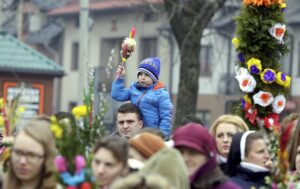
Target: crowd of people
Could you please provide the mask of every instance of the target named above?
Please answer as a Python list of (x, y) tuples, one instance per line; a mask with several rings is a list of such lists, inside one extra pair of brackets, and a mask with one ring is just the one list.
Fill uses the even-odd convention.
[[(264, 187), (268, 188), (265, 177), (274, 174), (274, 164), (271, 158), (268, 146), (270, 141), (266, 141), (263, 133), (259, 131), (251, 131), (242, 118), (236, 115), (220, 115), (211, 126), (204, 124), (201, 119), (191, 115), (186, 115), (178, 128), (173, 131), (171, 122), (173, 107), (170, 97), (164, 86), (158, 80), (161, 61), (157, 58), (147, 58), (140, 63), (137, 74), (138, 81), (126, 89), (124, 85), (124, 67), (118, 67), (119, 76), (114, 82), (112, 88), (112, 98), (123, 101), (132, 101), (123, 104), (119, 107), (116, 116), (116, 130), (109, 135), (99, 137), (98, 141), (88, 153), (93, 154), (89, 169), (92, 171), (94, 185), (101, 189), (236, 189), (240, 188), (249, 189)], [(42, 116), (30, 120), (16, 133), (9, 158), (2, 165), (3, 169), (1, 177), (4, 189), (57, 189), (65, 187), (57, 182), (54, 160), (60, 153), (57, 149), (54, 136), (50, 128), (51, 121)], [(289, 151), (288, 158), (290, 166), (290, 171), (300, 175), (300, 125), (298, 114), (292, 114), (283, 120), (282, 127), (293, 124), (293, 131), (288, 145)]]
[[(152, 189), (217, 189), (254, 188), (267, 187), (264, 177), (272, 175), (272, 161), (268, 148), (268, 144), (261, 131), (251, 131), (242, 119), (235, 115), (221, 115), (210, 127), (209, 131), (206, 125), (200, 124), (199, 118), (188, 116), (183, 120), (182, 125), (171, 134), (171, 140), (164, 140), (164, 135), (160, 129), (144, 127), (139, 109), (131, 103), (126, 103), (120, 106), (117, 117), (116, 133), (99, 138), (92, 151), (91, 169), (93, 173), (95, 183), (102, 189), (141, 189), (145, 188)], [(56, 149), (54, 137), (50, 129), (50, 121), (44, 118), (39, 117), (31, 120), (16, 134), (9, 161), (4, 164), (5, 171), (2, 175), (3, 189), (57, 189), (64, 187), (56, 182), (54, 159), (59, 153)], [(283, 125), (295, 124), (289, 147), (291, 152), (289, 156), (291, 172), (300, 173), (300, 150), (299, 133), (300, 127), (298, 114), (292, 114), (283, 121)]]

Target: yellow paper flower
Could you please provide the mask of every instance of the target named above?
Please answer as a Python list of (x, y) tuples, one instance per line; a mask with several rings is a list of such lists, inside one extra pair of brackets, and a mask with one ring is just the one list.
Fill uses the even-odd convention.
[(291, 77), (284, 74), (285, 73), (279, 72), (276, 74), (276, 83), (277, 83), (282, 86), (286, 88), (289, 88), (290, 87)]
[(49, 117), (51, 118), (50, 119), (52, 123), (57, 123), (57, 120), (55, 116), (53, 115)]
[(264, 69), (264, 70), (260, 75), (262, 81), (267, 84), (273, 83), (276, 79), (276, 72), (272, 69), (267, 68), (269, 69)]
[(88, 109), (86, 105), (79, 105), (81, 106), (77, 106), (72, 109), (72, 114), (76, 116), (76, 118), (78, 118), (83, 117), (87, 115), (87, 111)]
[(0, 109), (4, 108), (3, 107), (3, 102), (4, 104), (3, 98), (0, 98)]
[(281, 9), (286, 8), (286, 3), (280, 3), (280, 7)]
[(245, 0), (242, 2), (246, 5), (262, 6), (268, 7), (269, 6), (272, 4), (278, 4), (283, 0)]
[(4, 120), (3, 116), (0, 116), (0, 127), (3, 127), (4, 125)]
[(232, 44), (236, 47), (234, 48), (238, 48), (240, 43), (240, 40), (236, 37), (235, 36), (232, 40)]
[(9, 148), (5, 148), (3, 152), (1, 160), (3, 161), (1, 162), (5, 162), (10, 158), (11, 154), (11, 149)]
[(246, 103), (252, 104), (252, 102), (251, 98), (247, 95), (245, 95), (244, 98), (245, 102), (248, 102)]
[(55, 138), (60, 139), (62, 138), (63, 133), (63, 129), (57, 124), (52, 124), (51, 127), (51, 129), (55, 137)]
[(255, 74), (257, 75), (258, 73), (259, 75), (262, 69), (261, 61), (260, 60), (255, 58), (252, 58), (248, 60), (247, 63), (248, 69), (250, 73)]

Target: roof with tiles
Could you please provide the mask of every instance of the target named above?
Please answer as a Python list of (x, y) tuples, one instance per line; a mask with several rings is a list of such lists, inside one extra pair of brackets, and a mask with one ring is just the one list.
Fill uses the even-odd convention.
[(55, 76), (63, 76), (64, 72), (61, 66), (54, 62), (35, 50), (20, 41), (12, 36), (7, 34), (0, 33), (0, 72), (10, 72), (12, 71), (16, 73), (44, 74)]
[[(161, 4), (165, 1), (161, 0), (103, 0), (101, 1), (97, 0), (99, 1), (90, 2), (89, 6), (89, 10), (94, 11), (98, 11), (111, 10), (123, 8), (125, 9), (137, 6), (141, 6), (147, 3), (154, 4)], [(72, 0), (66, 5), (52, 10), (48, 12), (48, 15), (52, 15), (54, 16), (59, 15), (63, 15), (74, 14), (78, 13), (80, 8), (79, 1), (80, 0)]]

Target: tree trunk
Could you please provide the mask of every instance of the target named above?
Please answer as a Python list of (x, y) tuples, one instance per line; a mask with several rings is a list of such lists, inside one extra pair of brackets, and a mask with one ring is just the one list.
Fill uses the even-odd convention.
[(199, 83), (199, 74), (200, 72), (199, 63), (201, 44), (201, 39), (203, 31), (211, 20), (215, 12), (222, 7), (226, 0), (214, 0), (216, 1), (208, 0), (165, 0), (165, 7), (170, 17), (170, 24), (180, 50), (181, 61), (180, 68), (180, 77), (179, 88), (176, 105), (175, 122), (174, 126), (176, 127), (180, 126), (180, 123), (185, 115), (191, 114), (195, 115), (197, 106), (198, 91)]

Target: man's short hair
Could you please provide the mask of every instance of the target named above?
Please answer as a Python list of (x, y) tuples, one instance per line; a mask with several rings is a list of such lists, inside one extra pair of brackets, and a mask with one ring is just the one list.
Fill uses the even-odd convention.
[(185, 116), (184, 116), (182, 121), (181, 124), (182, 125), (184, 125), (188, 123), (197, 123), (202, 125), (203, 126), (205, 125), (201, 118), (198, 117), (194, 115), (190, 114)]
[(131, 103), (127, 103), (123, 104), (119, 107), (117, 112), (120, 113), (135, 113), (137, 116), (138, 120), (142, 120), (142, 115), (140, 109)]

